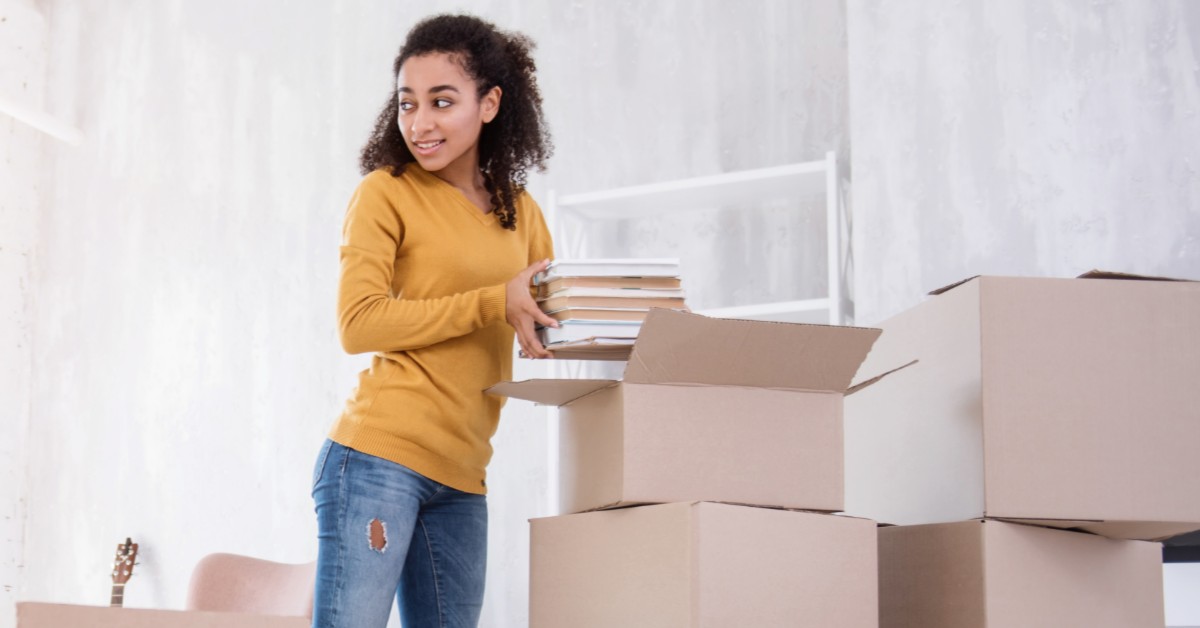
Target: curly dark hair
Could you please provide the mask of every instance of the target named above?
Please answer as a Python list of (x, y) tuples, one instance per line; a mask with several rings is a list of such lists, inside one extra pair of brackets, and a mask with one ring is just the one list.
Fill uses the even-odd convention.
[(360, 168), (363, 175), (382, 167), (389, 167), (394, 176), (400, 176), (407, 164), (415, 161), (398, 128), (398, 91), (394, 83), (405, 61), (411, 57), (446, 52), (454, 57), (477, 86), (477, 98), (481, 98), (496, 85), (502, 89), (502, 104), (496, 117), (483, 127), (479, 140), (479, 161), (494, 212), (505, 229), (514, 230), (517, 218), (514, 200), (527, 183), (527, 171), (532, 166), (543, 172), (553, 149), (543, 117), (542, 102), (535, 75), (536, 66), (531, 54), (536, 44), (524, 35), (502, 31), (487, 21), (468, 15), (439, 15), (422, 20), (410, 31), (393, 64), (393, 92), (377, 119), (369, 140), (361, 151)]

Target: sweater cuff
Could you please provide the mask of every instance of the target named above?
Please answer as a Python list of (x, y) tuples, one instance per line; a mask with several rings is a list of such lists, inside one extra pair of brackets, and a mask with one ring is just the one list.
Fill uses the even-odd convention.
[(488, 326), (497, 321), (506, 321), (506, 285), (501, 284), (499, 285), (491, 286), (481, 289), (481, 303), (482, 321), (484, 326)]

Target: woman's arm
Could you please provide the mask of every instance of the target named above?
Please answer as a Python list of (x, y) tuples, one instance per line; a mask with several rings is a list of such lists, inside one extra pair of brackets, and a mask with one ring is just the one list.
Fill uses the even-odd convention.
[(385, 172), (370, 174), (359, 186), (351, 200), (344, 225), (338, 293), (338, 329), (343, 348), (349, 353), (410, 350), (421, 348), (464, 335), (506, 318), (506, 284), (498, 284), (445, 297), (430, 299), (397, 299), (390, 295), (397, 249), (403, 241), (404, 229), (400, 216), (383, 190), (384, 186), (392, 184)]
[(552, 358), (552, 354), (543, 347), (535, 330), (537, 324), (558, 328), (558, 322), (541, 311), (534, 299), (535, 291), (531, 279), (536, 273), (544, 271), (547, 264), (554, 256), (552, 239), (540, 209), (529, 195), (525, 193), (519, 217), (527, 222), (527, 227), (530, 231), (528, 260), (530, 267), (509, 284), (506, 318), (516, 331), (518, 344), (526, 355), (532, 358)]

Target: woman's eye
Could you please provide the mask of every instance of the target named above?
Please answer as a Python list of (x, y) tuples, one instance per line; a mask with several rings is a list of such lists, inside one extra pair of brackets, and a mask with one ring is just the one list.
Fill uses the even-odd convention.
[(444, 108), (449, 106), (453, 103), (448, 99), (442, 98), (438, 98), (433, 101), (436, 108)]
[(399, 102), (399, 109), (402, 111), (409, 111), (414, 108), (414, 104), (410, 102), (406, 101)]

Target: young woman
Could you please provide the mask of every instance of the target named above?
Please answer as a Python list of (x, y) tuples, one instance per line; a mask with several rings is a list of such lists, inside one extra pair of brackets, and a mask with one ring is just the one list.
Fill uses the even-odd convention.
[(313, 627), (383, 628), (396, 596), (404, 628), (476, 626), (482, 605), (486, 557), (487, 520), (485, 471), (502, 401), (483, 392), (491, 383), (510, 378), (514, 329), (523, 352), (533, 357), (550, 357), (534, 334), (534, 324), (556, 325), (537, 308), (530, 291), (531, 279), (552, 257), (552, 242), (539, 209), (523, 188), (529, 167), (543, 168), (551, 148), (542, 115), (530, 40), (470, 16), (438, 16), (420, 22), (409, 34), (394, 63), (395, 90), (378, 119), (360, 162), (365, 177), (351, 199), (344, 223), (338, 297), (339, 330), (345, 350), (376, 353), (319, 453), (313, 476), (313, 495), (320, 527)]

